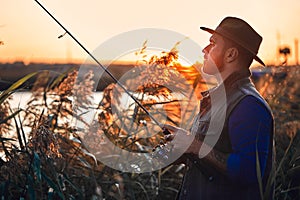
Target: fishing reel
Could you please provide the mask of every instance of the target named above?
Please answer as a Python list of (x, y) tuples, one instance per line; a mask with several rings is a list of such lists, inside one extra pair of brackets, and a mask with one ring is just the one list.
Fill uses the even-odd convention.
[(170, 149), (166, 148), (166, 145), (162, 144), (160, 145), (159, 145), (153, 149), (153, 151), (151, 155), (152, 155), (152, 158), (163, 160), (168, 160), (169, 158), (168, 154), (170, 151)]
[(164, 136), (164, 141), (161, 141), (159, 145), (158, 145), (154, 148), (153, 149), (152, 154), (152, 158), (164, 160), (168, 160), (169, 158), (168, 154), (172, 151), (172, 147), (173, 147), (170, 143), (170, 142), (173, 138), (174, 137), (168, 129), (164, 128), (162, 128)]

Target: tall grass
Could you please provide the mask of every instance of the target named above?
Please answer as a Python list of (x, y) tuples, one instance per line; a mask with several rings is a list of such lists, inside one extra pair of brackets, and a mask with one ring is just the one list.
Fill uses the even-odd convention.
[[(95, 109), (91, 95), (93, 91), (93, 74), (88, 72), (80, 83), (76, 84), (77, 70), (69, 70), (52, 81), (49, 70), (28, 75), (0, 94), (0, 150), (3, 155), (0, 160), (0, 195), (2, 199), (149, 199), (174, 199), (178, 191), (184, 172), (182, 165), (172, 165), (153, 172), (143, 173), (127, 173), (112, 169), (98, 161), (93, 153), (97, 150), (110, 151), (104, 147), (107, 139), (122, 148), (131, 151), (141, 151), (140, 145), (149, 146), (149, 150), (160, 142), (163, 136), (159, 129), (155, 137), (151, 135), (155, 125), (151, 124), (148, 116), (133, 103), (129, 109), (122, 112), (112, 112), (113, 102), (119, 99), (118, 93), (112, 92), (121, 89), (113, 84), (108, 86), (103, 92), (103, 96)], [(256, 84), (273, 109), (276, 125), (276, 159), (269, 186), (275, 185), (275, 199), (299, 199), (300, 155), (299, 145), (300, 139), (299, 106), (300, 100), (298, 76), (300, 72), (299, 67), (292, 67), (287, 70), (286, 78), (275, 73), (261, 78)], [(188, 70), (176, 62), (176, 48), (157, 57), (152, 57), (145, 63), (153, 76), (149, 76), (137, 63), (136, 73), (131, 74), (132, 78), (139, 82), (147, 78), (151, 79), (158, 78), (161, 84), (145, 84), (135, 89), (141, 94), (137, 97), (147, 109), (154, 110), (153, 115), (158, 116), (162, 114), (159, 108), (163, 107), (169, 111), (165, 116), (168, 123), (175, 124), (180, 123), (181, 117), (178, 113), (172, 114), (179, 101), (178, 99), (168, 99), (166, 95), (162, 101), (146, 98), (146, 96), (157, 96), (173, 92), (163, 85), (176, 83), (184, 76), (189, 78), (175, 91), (181, 93), (181, 89), (193, 84), (197, 78), (196, 70), (192, 68), (193, 76), (187, 77)], [(23, 88), (27, 80), (34, 76), (38, 76), (31, 90), (32, 96), (25, 109), (12, 109), (9, 104), (10, 95)], [(92, 123), (88, 124), (76, 110), (83, 110), (91, 108), (98, 110), (97, 115)], [(72, 124), (72, 120), (76, 120), (88, 125), (88, 129), (84, 130), (79, 129)], [(205, 90), (202, 86), (192, 86), (192, 89)], [(160, 79), (156, 74), (167, 76), (168, 80)], [(140, 137), (142, 133), (152, 136), (146, 138)], [(143, 57), (144, 50), (137, 53)], [(170, 67), (170, 71), (164, 71), (165, 67)], [(89, 143), (89, 149), (84, 145)]]
[(268, 196), (273, 185), (275, 188), (275, 199), (300, 199), (300, 175), (299, 164), (300, 152), (299, 148), (300, 142), (300, 86), (299, 82), (300, 66), (286, 66), (285, 68), (281, 67), (272, 67), (272, 74), (268, 74), (261, 78), (256, 84), (260, 91), (260, 92), (266, 99), (272, 108), (275, 120), (275, 155), (276, 161), (271, 173), (266, 190), (263, 196), (266, 200)]
[[(181, 166), (171, 166), (157, 171), (140, 174), (122, 172), (108, 167), (98, 161), (92, 152), (110, 150), (105, 148), (107, 138), (121, 148), (131, 151), (141, 151), (140, 146), (150, 146), (145, 150), (151, 152), (153, 147), (159, 144), (163, 136), (161, 130), (156, 130), (157, 134), (152, 136), (155, 125), (151, 124), (149, 117), (136, 105), (132, 103), (130, 110), (124, 110), (120, 112), (112, 112), (113, 102), (118, 101), (119, 93), (112, 93), (121, 89), (112, 84), (103, 91), (103, 98), (99, 100), (98, 107), (94, 108), (92, 96), (93, 90), (93, 76), (91, 72), (86, 74), (82, 81), (76, 84), (78, 73), (75, 69), (58, 76), (55, 80), (50, 79), (51, 72), (47, 71), (31, 74), (18, 81), (7, 90), (1, 93), (0, 104), (1, 112), (0, 125), (1, 151), (3, 155), (0, 161), (1, 172), (0, 177), (0, 196), (4, 199), (14, 199), (18, 198), (33, 199), (143, 199), (172, 198), (176, 195), (183, 175), (183, 170)], [(165, 53), (160, 57), (152, 57), (147, 64), (147, 70), (151, 72), (151, 77), (137, 65), (136, 70), (137, 81), (148, 79), (145, 83), (134, 89), (139, 94), (138, 99), (147, 109), (153, 110), (153, 116), (162, 116), (170, 123), (176, 124), (180, 123), (180, 115), (170, 115), (162, 112), (160, 107), (165, 107), (170, 114), (178, 105), (179, 99), (174, 100), (165, 95), (162, 99), (148, 98), (174, 92), (164, 85), (182, 83), (176, 87), (171, 87), (177, 92), (184, 93), (189, 84), (183, 81), (182, 77), (174, 67), (179, 68), (180, 64), (176, 62), (177, 51), (173, 50)], [(38, 76), (31, 90), (32, 96), (25, 109), (11, 109), (8, 100), (11, 94), (21, 89), (23, 84), (33, 76)], [(95, 109), (99, 111), (93, 122), (89, 124), (76, 110)], [(72, 124), (75, 120), (87, 125), (87, 129), (79, 129)], [(187, 109), (185, 115), (196, 111)], [(141, 137), (141, 135), (148, 135), (151, 137)], [(88, 143), (89, 149), (84, 145)]]

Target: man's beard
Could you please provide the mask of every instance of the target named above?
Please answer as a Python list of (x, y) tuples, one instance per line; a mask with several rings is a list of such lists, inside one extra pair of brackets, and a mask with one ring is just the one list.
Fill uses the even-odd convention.
[(211, 57), (207, 59), (204, 62), (203, 69), (202, 71), (207, 74), (210, 75), (216, 75), (224, 71), (224, 65), (223, 60), (219, 59), (220, 60), (216, 60), (216, 63)]

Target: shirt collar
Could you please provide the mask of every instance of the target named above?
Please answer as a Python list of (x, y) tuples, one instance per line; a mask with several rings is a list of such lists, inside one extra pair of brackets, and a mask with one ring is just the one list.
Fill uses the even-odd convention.
[(251, 74), (249, 70), (248, 70), (244, 72), (235, 72), (230, 75), (219, 85), (205, 91), (201, 92), (202, 97), (205, 98), (210, 96), (210, 94), (214, 93), (218, 93), (220, 90), (224, 88), (226, 92), (227, 92), (232, 89), (239, 86), (240, 85), (245, 82), (249, 82), (250, 80), (249, 78)]

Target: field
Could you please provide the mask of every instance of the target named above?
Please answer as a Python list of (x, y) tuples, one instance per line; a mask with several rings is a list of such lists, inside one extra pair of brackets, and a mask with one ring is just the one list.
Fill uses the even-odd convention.
[(275, 131), (276, 163), (275, 165), (276, 169), (274, 173), (276, 189), (275, 187), (276, 196), (275, 194), (276, 199), (299, 199), (300, 195), (300, 184), (299, 180), (300, 174), (299, 168), (300, 160), (300, 151), (299, 147), (300, 137), (300, 106), (300, 95), (299, 80), (300, 70), (299, 66), (287, 66), (283, 67), (274, 67), (271, 69), (271, 73), (266, 75), (259, 80), (256, 85), (260, 92), (266, 99), (272, 108), (275, 120)]
[[(88, 130), (75, 129), (71, 122), (75, 120), (86, 123), (80, 114), (74, 111), (84, 111), (92, 105), (89, 97), (93, 91), (93, 73), (89, 72), (79, 84), (75, 84), (77, 75), (77, 70), (66, 72), (54, 80), (49, 81), (47, 71), (31, 74), (21, 79), (0, 94), (0, 149), (2, 156), (0, 160), (0, 195), (2, 199), (174, 199), (179, 188), (184, 171), (182, 164), (168, 166), (158, 170), (143, 173), (129, 172), (123, 172), (107, 166), (97, 160), (97, 154), (100, 148), (102, 153), (109, 150), (106, 146), (104, 135), (117, 146), (132, 151), (141, 151), (140, 145), (147, 145), (153, 147), (159, 144), (162, 137), (162, 132), (143, 139), (138, 135), (150, 134), (155, 129), (154, 125), (149, 124), (150, 119), (143, 111), (135, 107), (126, 113), (117, 113), (117, 118), (112, 112), (112, 99), (119, 99), (112, 92), (117, 86), (113, 84), (108, 86), (103, 92), (103, 99), (99, 100), (98, 111), (95, 121), (88, 126)], [(271, 180), (275, 186), (275, 199), (300, 199), (300, 193), (300, 106), (300, 66), (286, 66), (284, 67), (270, 67), (268, 72), (253, 80), (259, 90), (269, 103), (273, 111), (276, 124), (275, 140), (276, 144), (276, 160), (274, 173)], [(32, 89), (32, 98), (25, 109), (12, 109), (8, 100), (11, 94), (21, 89), (25, 82), (33, 77), (37, 77)], [(170, 122), (178, 124), (178, 116), (172, 112), (177, 105), (177, 101), (172, 100), (160, 102), (140, 96), (138, 98), (148, 110), (152, 107), (170, 109), (166, 119)], [(141, 86), (136, 91), (153, 96), (171, 93), (167, 89), (159, 86), (171, 82), (180, 82), (178, 73), (172, 71), (167, 74), (169, 79), (159, 85), (151, 84)], [(170, 63), (168, 59), (164, 64), (176, 66), (184, 77), (187, 73), (183, 67), (180, 71), (178, 63)], [(157, 74), (165, 73), (160, 69), (147, 69), (154, 73), (152, 78), (157, 78)], [(188, 81), (193, 83), (196, 79), (196, 75), (189, 72), (191, 76)], [(173, 89), (179, 91), (186, 86), (186, 82)], [(144, 74), (136, 81), (140, 81), (150, 75)], [(167, 60), (155, 59), (156, 64)], [(129, 121), (121, 127), (119, 123)], [(175, 55), (170, 52), (167, 56), (171, 57)], [(153, 115), (160, 113), (158, 108)], [(204, 90), (200, 86), (196, 90)], [(29, 128), (29, 133), (24, 132)], [(138, 133), (132, 136), (132, 132)], [(134, 123), (130, 124), (132, 118)], [(86, 138), (84, 143), (82, 138)], [(122, 167), (126, 167), (125, 163)]]

